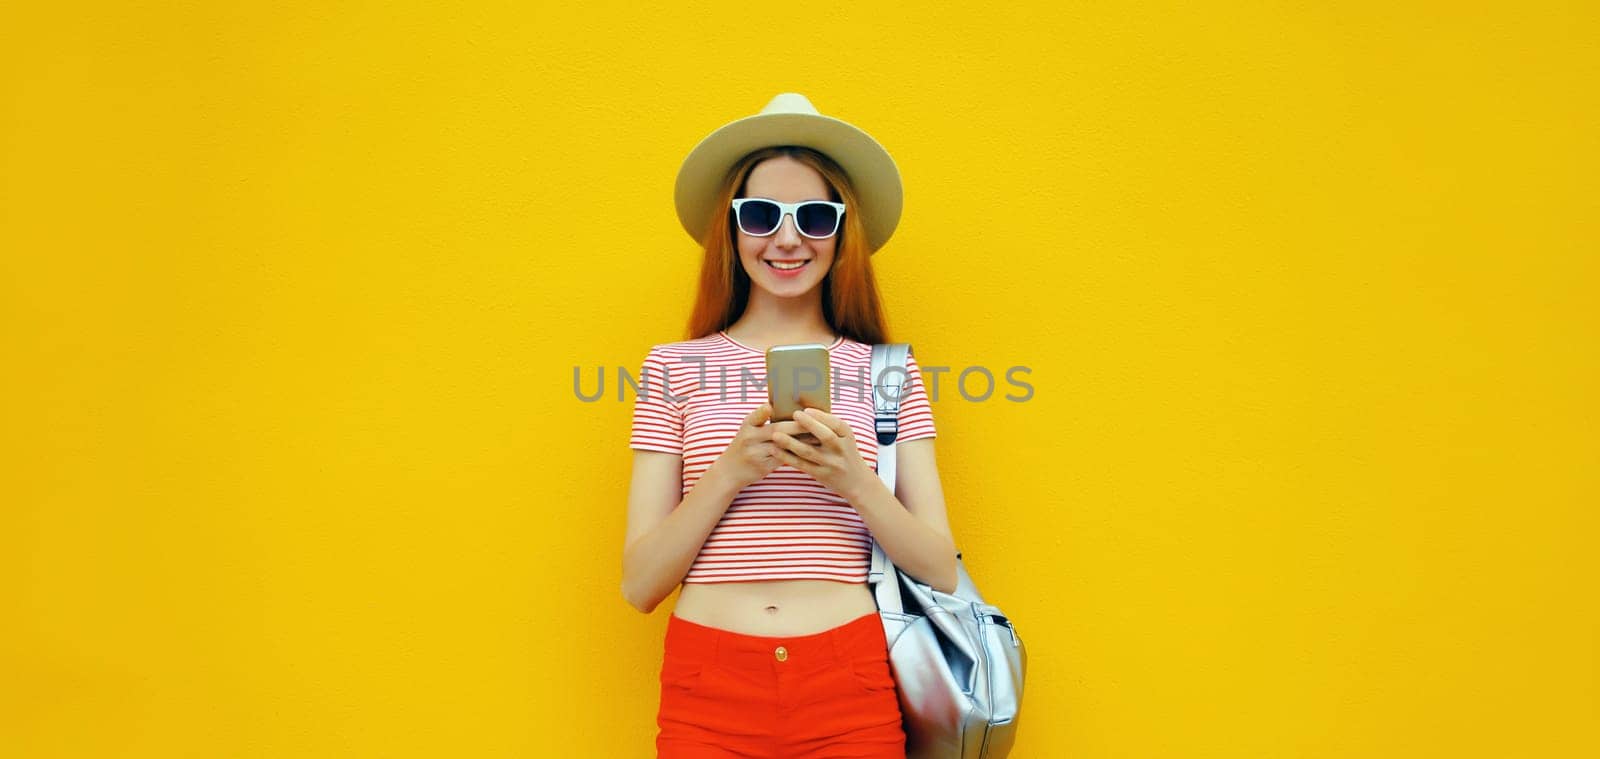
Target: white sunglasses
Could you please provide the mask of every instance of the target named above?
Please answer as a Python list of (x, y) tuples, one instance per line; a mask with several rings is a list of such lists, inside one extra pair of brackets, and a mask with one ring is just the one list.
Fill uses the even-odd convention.
[(778, 230), (785, 215), (792, 216), (795, 221), (795, 228), (802, 236), (813, 239), (827, 239), (837, 233), (845, 210), (845, 204), (834, 202), (817, 200), (787, 203), (764, 198), (738, 198), (731, 201), (737, 227), (746, 234), (757, 237), (771, 236)]

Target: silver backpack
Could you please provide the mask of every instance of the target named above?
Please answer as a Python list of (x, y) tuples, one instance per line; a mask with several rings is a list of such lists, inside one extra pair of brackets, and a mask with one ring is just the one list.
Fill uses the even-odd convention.
[[(1014, 743), (1026, 665), (1025, 647), (1009, 619), (995, 606), (984, 602), (957, 554), (958, 584), (952, 595), (940, 592), (897, 569), (874, 539), (868, 583), (873, 592), (886, 633), (890, 663), (897, 686), (907, 738), (907, 759), (972, 759), (1006, 757)], [(895, 447), (901, 391), (905, 384), (909, 343), (874, 344), (871, 373), (878, 445), (878, 474), (893, 493), (895, 484)]]

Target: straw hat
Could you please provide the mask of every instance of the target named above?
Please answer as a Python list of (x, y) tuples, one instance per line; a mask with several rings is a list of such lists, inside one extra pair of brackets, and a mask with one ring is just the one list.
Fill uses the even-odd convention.
[(757, 114), (729, 122), (702, 139), (683, 161), (675, 182), (675, 203), (681, 224), (697, 243), (702, 241), (713, 212), (727, 212), (711, 208), (715, 194), (729, 169), (742, 157), (758, 149), (778, 145), (797, 145), (812, 148), (829, 156), (845, 170), (858, 194), (860, 208), (847, 208), (846, 214), (857, 213), (864, 223), (869, 251), (876, 253), (894, 233), (902, 210), (902, 188), (898, 169), (887, 151), (866, 132), (844, 121), (820, 114), (807, 98), (797, 93), (779, 93)]

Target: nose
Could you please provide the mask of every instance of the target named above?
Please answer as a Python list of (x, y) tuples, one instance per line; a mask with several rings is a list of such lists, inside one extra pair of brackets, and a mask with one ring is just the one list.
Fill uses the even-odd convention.
[(795, 220), (793, 214), (784, 214), (780, 221), (779, 229), (774, 233), (774, 243), (781, 248), (795, 248), (802, 242), (802, 238), (798, 233)]

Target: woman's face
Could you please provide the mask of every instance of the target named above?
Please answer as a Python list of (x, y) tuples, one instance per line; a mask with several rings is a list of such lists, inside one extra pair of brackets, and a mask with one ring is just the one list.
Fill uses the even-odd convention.
[[(767, 237), (753, 237), (734, 227), (740, 260), (755, 289), (759, 288), (779, 297), (791, 298), (806, 295), (819, 286), (830, 269), (834, 258), (838, 235), (819, 240), (800, 236), (791, 215), (785, 215), (777, 231)], [(747, 179), (744, 197), (760, 197), (785, 202), (798, 202), (808, 200), (831, 200), (826, 182), (817, 170), (786, 156), (779, 156), (762, 161), (753, 168)], [(799, 270), (781, 271), (770, 265), (769, 261), (781, 263), (807, 261)]]

